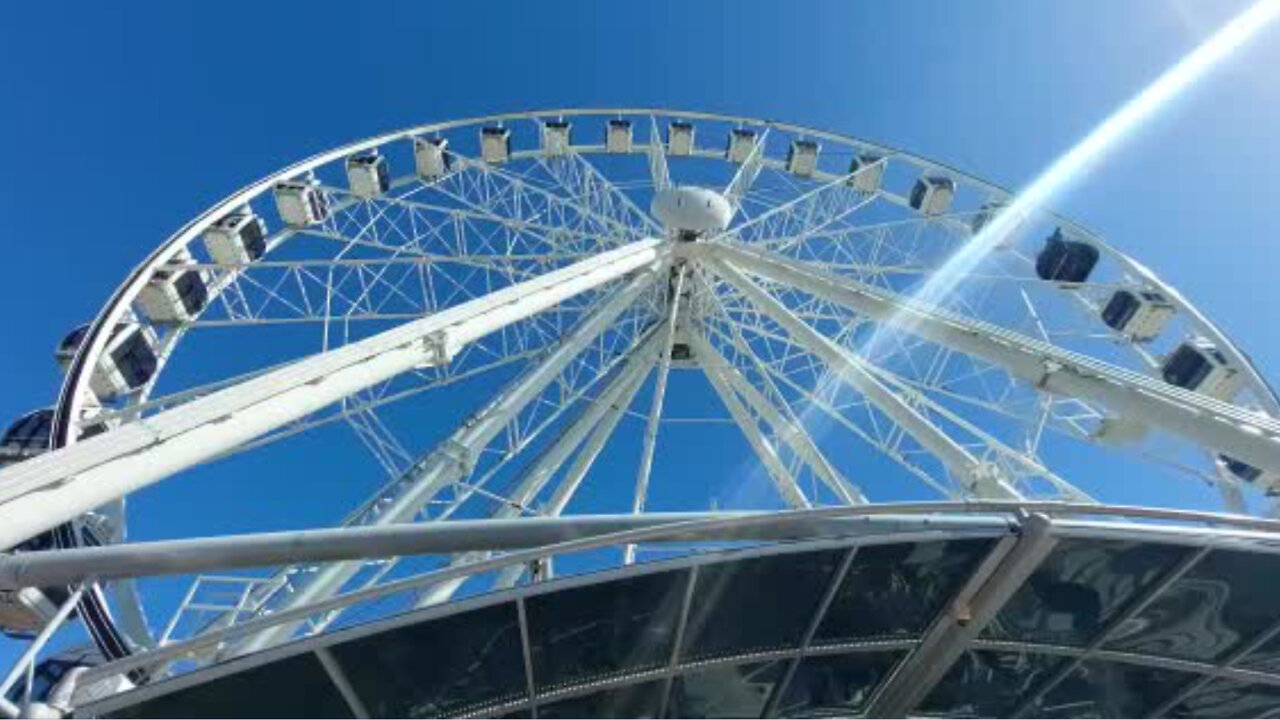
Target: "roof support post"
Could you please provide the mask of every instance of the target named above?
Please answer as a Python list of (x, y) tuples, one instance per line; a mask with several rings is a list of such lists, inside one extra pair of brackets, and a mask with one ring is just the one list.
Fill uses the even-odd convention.
[(905, 717), (910, 715), (961, 655), (968, 650), (970, 644), (994, 618), (1007, 601), (1023, 584), (1056, 544), (1049, 519), (1045, 515), (1031, 514), (1022, 521), (1019, 534), (1011, 545), (996, 547), (927, 632), (915, 649), (898, 667), (868, 707), (866, 717)]

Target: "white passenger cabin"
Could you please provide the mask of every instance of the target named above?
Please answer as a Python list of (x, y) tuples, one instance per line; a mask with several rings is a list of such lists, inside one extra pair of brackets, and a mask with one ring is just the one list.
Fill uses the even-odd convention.
[(850, 176), (848, 183), (855, 191), (866, 193), (874, 193), (880, 189), (887, 164), (884, 157), (876, 154), (864, 153), (852, 159), (849, 170)]
[(348, 186), (353, 195), (366, 199), (371, 199), (381, 195), (390, 189), (390, 177), (387, 159), (375, 151), (354, 155), (347, 158), (345, 164)]
[(820, 147), (817, 142), (805, 140), (796, 140), (791, 143), (786, 162), (786, 167), (789, 172), (801, 177), (811, 177), (817, 169), (817, 163)]
[(137, 306), (140, 313), (154, 323), (176, 323), (189, 321), (197, 317), (207, 304), (209, 297), (208, 279), (203, 271), (195, 268), (195, 261), (188, 250), (183, 249), (165, 264), (153, 272), (152, 276), (139, 292), (137, 298)]
[(740, 164), (747, 160), (755, 148), (757, 140), (757, 134), (751, 130), (739, 128), (730, 130), (726, 152), (726, 157), (729, 161)]
[(1136, 342), (1147, 342), (1158, 336), (1176, 312), (1176, 307), (1162, 294), (1154, 290), (1138, 289), (1117, 289), (1110, 297), (1100, 314), (1105, 324)]
[(438, 179), (449, 173), (452, 168), (452, 155), (447, 151), (448, 141), (444, 138), (415, 138), (413, 143), (416, 170), (419, 177), (428, 181)]
[(481, 129), (481, 156), (484, 161), (491, 164), (500, 164), (505, 162), (509, 159), (511, 150), (510, 132), (508, 128), (497, 126), (489, 126)]
[(542, 141), (544, 154), (550, 156), (558, 156), (567, 154), (570, 150), (571, 144), (571, 124), (566, 121), (548, 121), (543, 124), (542, 131)]
[(206, 251), (214, 262), (221, 265), (246, 265), (262, 257), (266, 250), (266, 224), (260, 217), (246, 211), (231, 214), (214, 223), (204, 234), (203, 240)]
[[(150, 327), (132, 322), (123, 322), (117, 324), (110, 334), (90, 378), (90, 388), (99, 400), (108, 401), (145, 385), (154, 375), (158, 368), (157, 337)], [(87, 334), (88, 325), (75, 329), (65, 337), (56, 350), (55, 357), (64, 371), (68, 370)]]
[(673, 156), (687, 156), (691, 154), (694, 148), (695, 136), (695, 128), (691, 123), (680, 121), (672, 121), (669, 126), (668, 132), (667, 153)]
[(934, 216), (946, 213), (950, 208), (955, 194), (955, 183), (951, 178), (940, 176), (928, 176), (918, 179), (909, 198), (909, 206), (925, 215)]
[(628, 153), (632, 151), (633, 135), (632, 125), (630, 121), (621, 119), (612, 119), (607, 122), (606, 131), (606, 151), (610, 153)]
[(1163, 379), (1170, 384), (1222, 400), (1228, 401), (1236, 395), (1242, 387), (1244, 378), (1240, 372), (1215, 345), (1210, 339), (1198, 337), (1183, 343), (1166, 358), (1161, 369)]
[(308, 227), (322, 222), (329, 217), (328, 199), (316, 178), (308, 178), (299, 180), (283, 181), (276, 184), (274, 191), (278, 213), (286, 224), (296, 228)]

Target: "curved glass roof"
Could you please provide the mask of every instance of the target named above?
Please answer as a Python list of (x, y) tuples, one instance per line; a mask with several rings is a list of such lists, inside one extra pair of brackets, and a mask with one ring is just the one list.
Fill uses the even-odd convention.
[(118, 717), (720, 717), (914, 714), (983, 717), (1261, 717), (1280, 709), (1280, 548), (1270, 536), (1127, 524), (1054, 523), (1051, 538), (1030, 555), (1021, 548), (1028, 535), (1000, 525), (738, 548), (529, 585), (510, 592), (481, 596), (319, 636), (201, 670), (79, 708), (79, 714)]

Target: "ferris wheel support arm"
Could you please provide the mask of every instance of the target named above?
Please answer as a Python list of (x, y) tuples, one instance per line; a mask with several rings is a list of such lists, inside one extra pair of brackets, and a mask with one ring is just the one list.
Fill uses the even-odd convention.
[[(681, 263), (674, 271), (673, 282), (669, 285), (668, 316), (663, 330), (665, 335), (660, 359), (656, 371), (655, 386), (643, 442), (642, 453), (636, 476), (632, 513), (639, 514), (644, 511), (661, 417), (671, 365), (671, 359), (687, 272), (686, 263)], [(624, 552), (624, 564), (631, 564), (634, 560), (635, 545), (628, 545)]]
[(633, 243), (349, 345), (313, 356), (175, 408), (0, 471), (0, 548), (10, 547), (92, 509), (161, 480), (328, 405), (352, 393), (416, 367), (444, 363), (468, 343), (572, 297), (655, 263), (665, 254), (660, 240), (646, 240)]
[[(703, 367), (719, 368), (721, 377), (731, 390), (736, 390), (748, 407), (765, 420), (774, 429), (774, 434), (811, 468), (816, 476), (846, 504), (864, 504), (868, 499), (833, 467), (813, 441), (809, 434), (795, 419), (784, 417), (781, 411), (734, 366), (728, 362), (700, 332), (690, 332), (690, 337), (696, 353), (702, 357)], [(744, 353), (750, 350), (740, 348)]]
[[(625, 416), (649, 371), (657, 361), (656, 354), (650, 357), (648, 365), (640, 370), (633, 381), (620, 397), (613, 403), (580, 450), (553, 493), (544, 512), (545, 516), (560, 516), (578, 489), (619, 423)], [(505, 568), (494, 582), (494, 589), (503, 589), (513, 587), (524, 573), (526, 567), (518, 565)]]
[(881, 382), (863, 366), (864, 362), (795, 316), (780, 302), (745, 276), (736, 268), (716, 257), (709, 258), (713, 269), (751, 301), (761, 312), (783, 328), (799, 345), (823, 360), (841, 380), (860, 393), (939, 460), (967, 487), (982, 496), (1015, 498), (1019, 495), (997, 478), (989, 478), (990, 470), (963, 447)]
[(1094, 360), (998, 326), (927, 305), (820, 269), (807, 263), (748, 248), (722, 244), (708, 249), (716, 256), (761, 277), (785, 283), (821, 299), (840, 305), (872, 319), (1003, 367), (1014, 376), (1052, 394), (1095, 400), (1120, 416), (1134, 417), (1263, 469), (1280, 472), (1280, 421), (1212, 398), (1163, 383), (1157, 379)]
[[(635, 277), (615, 292), (594, 312), (580, 323), (556, 348), (426, 456), (409, 469), (400, 483), (403, 487), (376, 515), (362, 524), (383, 525), (413, 521), (424, 506), (443, 488), (469, 474), (471, 462), (521, 411), (526, 405), (536, 399), (579, 353), (613, 322), (653, 281), (653, 269)], [(340, 563), (324, 567), (301, 581), (299, 589), (288, 596), (282, 607), (286, 609), (310, 603), (333, 595), (360, 570), (360, 563)], [(248, 639), (240, 651), (245, 654), (291, 637), (297, 625), (284, 625)]]
[(763, 434), (738, 396), (730, 386), (719, 367), (703, 365), (703, 370), (715, 392), (727, 409), (765, 469), (782, 499), (791, 508), (807, 509), (813, 506), (800, 489), (794, 477), (783, 464), (774, 447)]
[[(651, 368), (658, 344), (666, 335), (660, 326), (640, 345), (632, 350), (622, 368), (600, 395), (588, 404), (571, 424), (523, 475), (516, 489), (506, 497), (507, 501), (492, 514), (495, 519), (511, 519), (520, 517), (572, 453), (592, 432), (621, 397), (631, 397)], [(419, 607), (437, 604), (448, 600), (462, 584), (462, 579), (433, 585), (415, 605)], [(460, 564), (480, 559), (474, 553), (453, 559), (450, 564)]]
[(768, 132), (767, 127), (756, 140), (749, 155), (739, 168), (730, 182), (726, 187), (723, 194), (730, 204), (735, 215), (740, 211), (744, 197), (754, 183), (763, 168), (765, 157), (764, 148)]

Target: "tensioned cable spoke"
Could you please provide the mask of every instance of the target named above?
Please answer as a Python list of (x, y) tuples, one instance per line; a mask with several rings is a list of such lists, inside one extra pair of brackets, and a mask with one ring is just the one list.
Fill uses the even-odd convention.
[[(670, 369), (675, 338), (678, 329), (680, 308), (686, 280), (687, 266), (682, 264), (672, 269), (667, 302), (668, 306), (664, 340), (661, 358), (655, 372), (654, 390), (644, 436), (642, 452), (637, 471), (632, 509), (632, 514), (639, 514), (644, 511), (647, 499), (650, 478)], [(624, 564), (632, 564), (635, 558), (635, 545), (628, 545), (624, 552)]]

